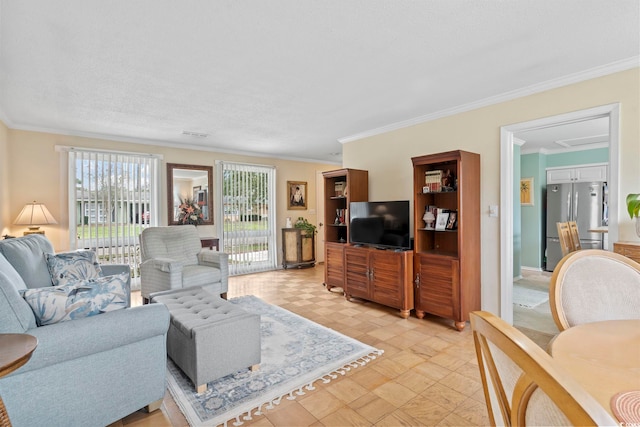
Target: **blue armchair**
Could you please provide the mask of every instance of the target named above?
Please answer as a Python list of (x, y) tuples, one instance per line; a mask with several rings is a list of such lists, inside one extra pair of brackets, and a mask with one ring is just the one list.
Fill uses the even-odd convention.
[[(27, 333), (38, 338), (38, 345), (29, 362), (18, 370), (0, 379), (0, 392), (13, 427), (46, 425), (83, 426), (106, 426), (144, 407), (151, 410), (159, 408), (165, 393), (166, 365), (166, 336), (169, 324), (169, 311), (161, 304), (122, 309), (84, 318), (37, 327), (33, 311), (20, 294), (21, 290), (52, 286), (44, 254), (54, 252), (51, 244), (43, 235), (33, 235), (0, 241), (0, 333)], [(103, 274), (111, 274), (117, 271), (128, 271), (126, 266), (102, 266)]]

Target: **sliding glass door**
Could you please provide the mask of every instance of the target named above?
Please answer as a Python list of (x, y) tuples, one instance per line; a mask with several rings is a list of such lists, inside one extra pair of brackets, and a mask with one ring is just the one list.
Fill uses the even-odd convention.
[(236, 275), (276, 269), (277, 260), (275, 218), (275, 168), (271, 166), (254, 165), (230, 162), (217, 162), (218, 188), (221, 199), (218, 218), (223, 218), (218, 224), (218, 232), (221, 237), (221, 250), (229, 254), (229, 269), (231, 275)]

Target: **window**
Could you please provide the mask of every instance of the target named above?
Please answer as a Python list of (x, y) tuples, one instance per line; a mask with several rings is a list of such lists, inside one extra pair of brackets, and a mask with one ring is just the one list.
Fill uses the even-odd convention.
[(275, 168), (270, 166), (252, 165), (228, 162), (218, 162), (217, 166), (218, 174), (218, 188), (222, 198), (222, 203), (218, 203), (221, 220), (218, 224), (218, 233), (223, 236), (221, 240), (223, 251), (229, 253), (229, 270), (231, 275), (243, 274), (276, 269), (277, 261), (275, 219)]
[(75, 249), (85, 248), (96, 251), (100, 264), (129, 264), (132, 272), (132, 284), (136, 284), (139, 275), (140, 255), (138, 237), (143, 228), (158, 224), (157, 183), (158, 156), (141, 154), (95, 151), (65, 147), (69, 154), (69, 214), (70, 248)]

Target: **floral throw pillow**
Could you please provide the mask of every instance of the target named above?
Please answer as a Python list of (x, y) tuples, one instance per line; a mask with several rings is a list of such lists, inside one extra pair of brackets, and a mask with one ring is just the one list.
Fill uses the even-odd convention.
[(96, 315), (102, 313), (122, 309), (127, 307), (126, 285), (127, 277), (126, 273), (116, 275), (101, 277), (94, 279), (76, 281), (66, 285), (23, 290), (23, 296), (34, 312), (38, 326), (42, 326)]
[(96, 257), (95, 252), (87, 250), (82, 250), (78, 251), (55, 254), (46, 254), (47, 265), (52, 279), (53, 286), (63, 286), (79, 280), (96, 279), (100, 277), (101, 269)]

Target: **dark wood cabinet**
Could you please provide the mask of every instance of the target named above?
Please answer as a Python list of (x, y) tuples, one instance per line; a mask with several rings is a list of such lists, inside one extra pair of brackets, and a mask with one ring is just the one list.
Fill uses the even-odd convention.
[[(481, 277), (480, 256), (480, 158), (478, 154), (458, 150), (412, 158), (414, 173), (414, 240), (415, 296), (416, 314), (420, 318), (429, 313), (453, 320), (456, 328), (461, 331), (469, 319), (469, 311), (480, 310), (480, 281)], [(425, 211), (439, 209), (441, 214), (455, 215), (455, 223), (442, 229), (428, 226), (423, 219)], [(438, 175), (442, 181), (429, 184), (428, 181)]]
[(315, 265), (315, 247), (314, 234), (308, 235), (305, 230), (298, 228), (282, 228), (283, 268), (296, 267), (300, 268), (305, 267), (310, 267)]
[(368, 171), (362, 170), (346, 168), (323, 172), (324, 186), (324, 216), (325, 262), (325, 285), (329, 290), (334, 287), (344, 287), (343, 249), (349, 241), (349, 202), (368, 201)]
[(345, 280), (344, 290), (346, 299), (349, 300), (354, 297), (372, 301), (387, 306), (399, 309), (402, 317), (407, 319), (414, 304), (414, 294), (412, 281), (413, 275), (413, 265), (412, 261), (413, 253), (409, 251), (398, 252), (365, 247), (358, 247), (349, 245), (344, 248)]

